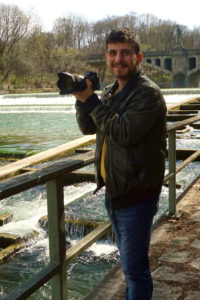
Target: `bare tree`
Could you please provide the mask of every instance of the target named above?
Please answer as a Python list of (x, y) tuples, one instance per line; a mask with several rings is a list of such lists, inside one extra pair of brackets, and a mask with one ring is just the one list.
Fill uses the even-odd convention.
[(176, 39), (175, 35), (176, 29), (177, 24), (174, 22), (163, 20), (160, 19), (153, 15), (149, 14), (146, 14), (139, 16), (139, 24), (138, 28), (141, 39), (143, 50), (168, 50), (172, 48), (175, 43)]
[(28, 31), (30, 22), (30, 17), (26, 16), (17, 6), (13, 6), (1, 4), (0, 7), (0, 57), (1, 79), (4, 82), (13, 68), (17, 49), (18, 42), (22, 40)]
[(80, 49), (84, 47), (87, 43), (87, 32), (89, 28), (89, 24), (82, 17), (72, 15), (70, 16), (56, 19), (55, 23), (54, 24), (53, 31), (56, 36), (57, 40), (59, 46), (61, 46), (66, 49), (70, 47), (74, 47), (78, 49)]

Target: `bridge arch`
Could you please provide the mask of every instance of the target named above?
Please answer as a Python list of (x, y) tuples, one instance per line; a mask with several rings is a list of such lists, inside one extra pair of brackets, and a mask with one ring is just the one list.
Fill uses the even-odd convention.
[(200, 70), (195, 70), (197, 71), (192, 72), (188, 77), (187, 79), (188, 87), (200, 87)]
[(182, 88), (186, 86), (186, 74), (182, 73), (178, 73), (174, 75), (172, 79), (172, 87), (175, 88)]

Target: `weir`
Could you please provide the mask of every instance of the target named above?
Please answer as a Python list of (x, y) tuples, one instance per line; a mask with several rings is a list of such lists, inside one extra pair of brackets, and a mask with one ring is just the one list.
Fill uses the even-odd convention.
[[(84, 153), (74, 154), (67, 158), (66, 153), (74, 153), (74, 148), (78, 148), (95, 140), (95, 136), (85, 137), (68, 145), (62, 145), (11, 164), (0, 168), (0, 200), (39, 185), (46, 183), (48, 212), (48, 229), (50, 253), (50, 262), (42, 271), (32, 276), (32, 278), (8, 295), (3, 298), (9, 300), (26, 299), (38, 289), (51, 279), (52, 300), (62, 300), (67, 299), (67, 279), (66, 272), (68, 264), (72, 261), (95, 242), (108, 232), (111, 231), (111, 225), (108, 221), (103, 223), (66, 251), (64, 206), (63, 197), (63, 189), (68, 180), (68, 176), (73, 172), (93, 163), (94, 161), (94, 150), (90, 149)], [(176, 204), (177, 200), (176, 193), (176, 174), (193, 161), (198, 159), (200, 155), (200, 150), (194, 151), (180, 164), (176, 168), (176, 132), (188, 126), (193, 126), (193, 124), (200, 121), (200, 114), (196, 114), (192, 117), (188, 114), (184, 120), (168, 125), (168, 156), (169, 172), (165, 176), (164, 183), (169, 183), (169, 204), (168, 215), (177, 217)], [(60, 157), (58, 161), (52, 161), (46, 166), (42, 166), (35, 168), (36, 163)], [(168, 108), (169, 112), (171, 108), (179, 110), (183, 108), (180, 103)], [(188, 102), (195, 102), (194, 106), (199, 101), (196, 97)], [(111, 299), (105, 295), (105, 299)]]

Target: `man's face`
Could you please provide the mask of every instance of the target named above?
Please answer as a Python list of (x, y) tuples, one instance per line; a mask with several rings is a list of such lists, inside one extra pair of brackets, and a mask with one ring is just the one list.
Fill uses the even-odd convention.
[(122, 43), (114, 43), (108, 44), (108, 51), (106, 55), (107, 66), (115, 77), (118, 79), (123, 80), (128, 80), (132, 75), (135, 71), (140, 61), (140, 57), (138, 56), (142, 54), (140, 52), (137, 56), (135, 52), (135, 51), (130, 43), (126, 42)]

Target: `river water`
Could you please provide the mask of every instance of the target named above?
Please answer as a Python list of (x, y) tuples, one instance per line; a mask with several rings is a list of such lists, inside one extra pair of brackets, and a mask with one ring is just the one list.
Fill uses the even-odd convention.
[[(76, 123), (74, 106), (75, 100), (72, 96), (62, 97), (57, 94), (35, 94), (30, 95), (14, 95), (0, 96), (0, 153), (14, 153), (19, 156), (21, 155), (39, 152), (73, 140), (82, 136)], [(7, 294), (25, 280), (31, 277), (33, 273), (37, 272), (48, 263), (48, 241), (46, 229), (41, 228), (38, 221), (40, 217), (47, 214), (46, 193), (44, 185), (38, 187), (8, 198), (0, 202), (0, 214), (9, 212), (13, 214), (13, 221), (0, 229), (0, 232), (4, 232), (17, 234), (24, 236), (35, 230), (39, 233), (38, 237), (29, 241), (26, 248), (14, 257), (4, 264), (0, 266), (0, 297)], [(82, 299), (95, 284), (96, 284), (118, 259), (118, 254), (115, 244), (109, 239), (101, 241), (96, 243), (70, 265), (68, 269), (68, 281), (69, 299)], [(107, 217), (104, 207), (104, 190), (101, 190), (95, 198), (92, 194), (96, 184), (90, 183), (65, 187), (64, 194), (64, 199), (66, 207), (66, 214), (76, 217), (92, 220), (105, 221)], [(195, 162), (178, 174), (177, 181), (182, 186), (177, 191), (178, 195), (199, 173), (199, 164)], [(177, 141), (178, 148), (199, 148), (200, 144), (200, 131), (191, 129), (185, 134), (185, 139)], [(48, 283), (28, 299), (34, 300), (39, 299), (50, 299), (50, 285)], [(73, 244), (83, 236), (83, 228), (77, 227), (66, 234), (69, 244)], [(192, 94), (177, 94), (175, 95), (166, 95), (165, 99), (168, 104), (175, 103), (195, 96)], [(167, 209), (167, 201), (168, 189), (163, 187), (160, 202), (160, 206), (157, 218)], [(82, 199), (74, 204), (67, 206), (69, 202), (78, 198)], [(92, 171), (93, 166), (89, 167)]]

